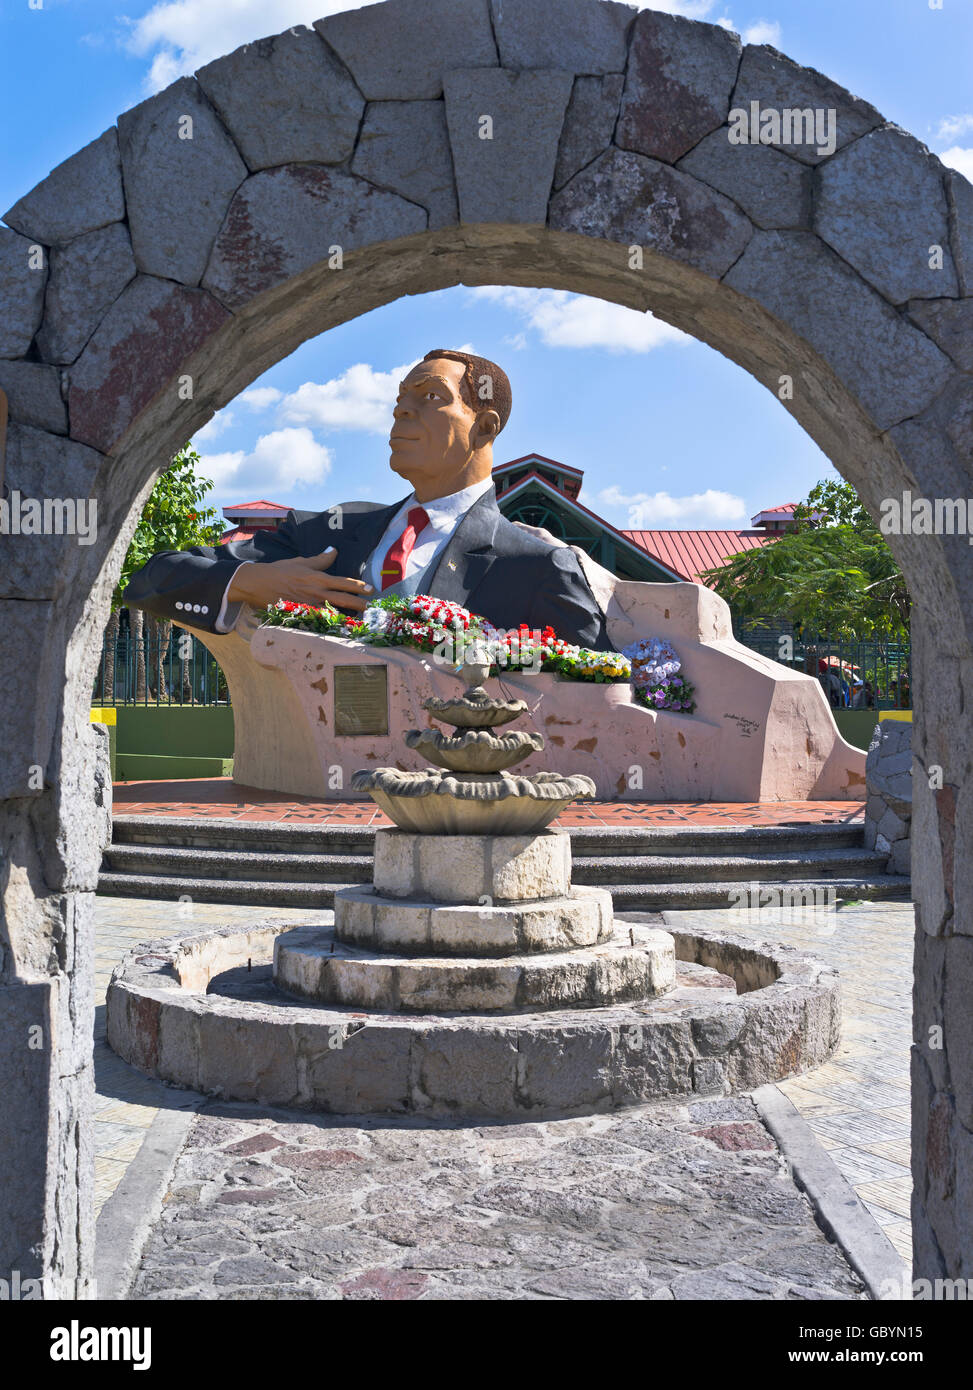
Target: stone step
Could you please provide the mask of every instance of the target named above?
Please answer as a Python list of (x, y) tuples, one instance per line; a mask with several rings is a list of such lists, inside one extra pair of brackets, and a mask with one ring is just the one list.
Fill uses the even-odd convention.
[(571, 882), (594, 885), (647, 882), (651, 884), (684, 881), (753, 881), (758, 882), (830, 877), (853, 878), (884, 872), (888, 855), (862, 849), (829, 849), (811, 849), (802, 854), (724, 855), (641, 855), (607, 856), (596, 859), (579, 858), (574, 861)]
[[(761, 882), (819, 877), (864, 877), (884, 871), (887, 856), (860, 848), (819, 848), (800, 854), (720, 855), (612, 855), (575, 858), (571, 877), (574, 883), (596, 886), (627, 883), (661, 883), (716, 880)], [(118, 874), (283, 882), (367, 883), (372, 879), (372, 854), (286, 853), (254, 848), (250, 851), (114, 843), (105, 851), (103, 870)]]
[(296, 882), (366, 883), (371, 880), (373, 860), (372, 854), (340, 854), (288, 853), (252, 850), (248, 852), (218, 848), (195, 848), (112, 843), (104, 853), (103, 868), (111, 872), (132, 875), (187, 877), (228, 880), (248, 879), (275, 883)]
[[(328, 908), (333, 906), (335, 891), (348, 883), (223, 879), (101, 872), (97, 891), (103, 895), (171, 900), (185, 897), (196, 901), (276, 907), (302, 907)], [(644, 884), (628, 883), (605, 883), (598, 885), (611, 892), (615, 910), (661, 911), (682, 908), (738, 906), (742, 882), (738, 880), (717, 882), (691, 881)], [(786, 902), (788, 893), (800, 904), (800, 893), (816, 889), (824, 899), (832, 891), (838, 900), (862, 900), (910, 897), (910, 880), (903, 876), (874, 873), (864, 877), (809, 878), (798, 881), (777, 880), (772, 884)]]
[[(574, 858), (647, 854), (678, 855), (806, 852), (810, 849), (862, 847), (863, 824), (796, 824), (779, 826), (697, 825), (600, 827), (573, 827), (569, 830)], [(204, 821), (172, 817), (115, 816), (113, 828), (113, 844), (155, 845), (176, 848), (210, 848), (231, 851), (260, 851), (270, 853), (371, 854), (376, 828), (370, 824), (239, 821), (217, 817)]]
[(275, 940), (273, 974), (276, 985), (290, 995), (324, 1004), (390, 1013), (434, 1014), (535, 1013), (548, 1010), (593, 1009), (650, 999), (670, 989), (675, 981), (674, 943), (670, 934), (638, 925), (619, 929), (606, 942), (570, 950), (482, 959), (474, 957), (404, 957), (356, 948), (336, 940), (333, 929), (323, 927), (295, 928)]

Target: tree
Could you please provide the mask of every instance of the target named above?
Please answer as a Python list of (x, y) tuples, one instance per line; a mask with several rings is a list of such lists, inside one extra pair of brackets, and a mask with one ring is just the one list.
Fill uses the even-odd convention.
[(735, 555), (724, 566), (704, 572), (716, 592), (729, 602), (737, 620), (759, 626), (772, 617), (789, 621), (797, 628), (809, 627), (836, 638), (908, 638), (910, 601), (905, 581), (886, 542), (850, 483), (821, 481), (795, 511), (795, 525), (772, 544)]
[[(114, 690), (114, 648), (117, 635), (119, 610), (124, 606), (123, 593), (133, 574), (154, 555), (165, 550), (182, 550), (192, 546), (216, 544), (224, 528), (216, 509), (200, 504), (213, 486), (212, 481), (197, 476), (196, 469), (200, 462), (199, 454), (188, 445), (176, 455), (160, 475), (144, 507), (124, 560), (120, 576), (112, 597), (112, 611), (106, 631), (107, 646), (104, 681), (105, 693), (110, 697)], [(144, 642), (145, 616), (141, 609), (130, 610), (131, 631), (136, 661), (136, 699), (146, 699), (147, 683)], [(155, 692), (161, 700), (167, 697), (162, 666), (171, 640), (172, 624), (168, 621), (160, 621), (150, 616), (148, 623), (149, 638), (158, 643), (158, 683)], [(182, 662), (184, 691), (188, 681), (188, 660)]]

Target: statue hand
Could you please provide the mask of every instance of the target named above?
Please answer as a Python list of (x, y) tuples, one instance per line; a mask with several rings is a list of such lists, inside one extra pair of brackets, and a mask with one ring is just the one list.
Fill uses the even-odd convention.
[(281, 599), (318, 607), (326, 603), (351, 611), (363, 611), (370, 600), (363, 596), (374, 594), (373, 587), (360, 580), (322, 573), (335, 562), (338, 553), (333, 547), (315, 556), (290, 558), (278, 561), (249, 563), (239, 567), (230, 584), (227, 594), (229, 602), (245, 602), (256, 608), (264, 608)]

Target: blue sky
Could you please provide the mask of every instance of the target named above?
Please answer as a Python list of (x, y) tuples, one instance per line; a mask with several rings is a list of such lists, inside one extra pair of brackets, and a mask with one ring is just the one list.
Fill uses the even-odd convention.
[[(468, 347), (504, 366), (513, 381), (514, 410), (496, 449), (497, 463), (534, 451), (586, 470), (581, 500), (620, 526), (735, 526), (765, 506), (799, 498), (821, 477), (834, 475), (827, 460), (776, 399), (726, 358), (645, 315), (562, 291), (458, 287), (394, 302), (312, 340), (266, 374), (196, 437), (219, 506), (261, 496), (309, 510), (356, 496), (393, 500), (403, 488), (388, 472), (387, 430), (397, 382), (411, 363), (435, 346)], [(8, 208), (58, 163), (114, 123), (118, 114), (183, 74), (255, 37), (354, 6), (343, 0), (187, 0), (153, 4), (143, 0), (3, 0), (0, 12), (0, 206)], [(771, 42), (801, 63), (816, 67), (866, 99), (973, 180), (973, 0), (853, 0), (659, 0), (650, 7), (727, 24), (751, 42)]]

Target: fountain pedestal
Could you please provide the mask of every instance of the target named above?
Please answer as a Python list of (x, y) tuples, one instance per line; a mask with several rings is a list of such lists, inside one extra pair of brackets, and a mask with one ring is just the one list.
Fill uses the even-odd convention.
[[(590, 779), (541, 772), (529, 778), (512, 776), (507, 769), (544, 745), (538, 734), (489, 732), (521, 715), (525, 702), (490, 699), (481, 684), (490, 667), (483, 663), (463, 667), (471, 683), (460, 700), (427, 700), (425, 708), (458, 731), (448, 736), (436, 730), (412, 730), (405, 740), (437, 765), (435, 770), (408, 774), (388, 767), (355, 774), (353, 786), (368, 790), (401, 828), (376, 832), (373, 885), (336, 892), (334, 933), (290, 932), (275, 943), (274, 982), (285, 992), (327, 1004), (410, 1013), (534, 1013), (543, 1009), (592, 1008), (656, 997), (675, 983), (673, 938), (659, 931), (615, 932), (610, 894), (605, 890), (571, 887), (570, 837), (541, 828), (573, 798), (595, 795)], [(496, 833), (449, 833), (458, 825)]]

